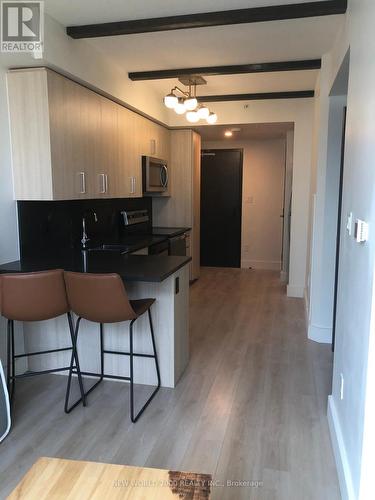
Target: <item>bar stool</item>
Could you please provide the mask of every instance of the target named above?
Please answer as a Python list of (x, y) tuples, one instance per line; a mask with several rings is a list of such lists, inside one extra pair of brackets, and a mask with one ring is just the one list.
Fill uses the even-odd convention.
[[(7, 320), (7, 384), (11, 402), (14, 396), (16, 379), (44, 374), (71, 370), (73, 364), (78, 377), (81, 398), (69, 407), (69, 394), (67, 390), (64, 407), (67, 414), (82, 401), (84, 406), (86, 405), (84, 390), (76, 346), (73, 322), (66, 293), (63, 270), (52, 270), (41, 272), (6, 274), (0, 275), (0, 301), (1, 313)], [(27, 322), (43, 321), (58, 317), (63, 314), (67, 315), (68, 324), (71, 340), (71, 345), (67, 347), (20, 354), (15, 354), (14, 321)], [(34, 371), (16, 375), (15, 364), (17, 359), (60, 352), (72, 350), (70, 365), (68, 366), (39, 371)]]
[[(99, 380), (85, 393), (86, 397), (105, 377), (110, 379), (125, 380), (130, 381), (130, 408), (131, 420), (134, 424), (139, 418), (156, 394), (160, 387), (160, 374), (150, 307), (156, 300), (151, 298), (136, 300), (129, 300), (121, 277), (117, 274), (96, 274), (65, 272), (65, 280), (69, 303), (72, 310), (78, 317), (76, 324), (75, 336), (77, 340), (81, 320), (85, 319), (100, 324), (100, 360), (101, 365), (100, 374), (81, 371), (82, 375), (98, 376)], [(135, 416), (134, 412), (134, 357), (154, 358), (157, 377), (157, 386), (145, 403)], [(110, 323), (124, 322), (130, 320), (129, 335), (129, 352), (108, 350), (104, 349), (103, 330), (103, 324)], [(148, 313), (153, 354), (135, 353), (133, 347), (133, 326), (135, 321), (146, 312)], [(130, 376), (126, 377), (104, 374), (104, 354), (123, 355), (128, 356), (130, 361)], [(76, 372), (72, 366), (69, 377)]]

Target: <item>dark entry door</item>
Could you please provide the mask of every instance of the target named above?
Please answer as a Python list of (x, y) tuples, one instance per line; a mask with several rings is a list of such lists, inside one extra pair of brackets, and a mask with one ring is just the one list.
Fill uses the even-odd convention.
[(241, 222), (242, 200), (242, 150), (202, 150), (201, 175), (201, 265), (217, 267), (241, 267)]

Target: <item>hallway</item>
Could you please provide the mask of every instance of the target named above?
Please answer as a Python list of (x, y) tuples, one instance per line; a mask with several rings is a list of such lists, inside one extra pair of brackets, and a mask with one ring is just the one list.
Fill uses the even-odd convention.
[[(326, 415), (327, 396), (330, 392), (331, 358), (330, 346), (310, 342), (306, 339), (303, 301), (287, 298), (277, 272), (228, 269), (203, 268), (201, 279), (191, 287), (191, 359), (188, 369), (175, 390), (162, 389), (145, 414), (136, 425), (130, 423), (127, 404), (127, 388), (116, 382), (106, 382), (90, 396), (88, 408), (78, 408), (70, 415), (63, 414), (63, 396), (66, 381), (60, 376), (36, 378), (20, 383), (16, 394), (14, 428), (0, 448), (0, 499), (4, 498), (39, 456), (50, 456), (189, 471), (212, 473), (217, 484), (213, 491), (214, 499), (299, 500), (335, 500), (340, 498)], [(221, 487), (226, 480), (244, 482), (243, 487)]]

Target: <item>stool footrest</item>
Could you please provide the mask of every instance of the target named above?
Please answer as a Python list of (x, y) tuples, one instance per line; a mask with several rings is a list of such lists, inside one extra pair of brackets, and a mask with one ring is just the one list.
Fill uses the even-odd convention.
[(21, 354), (15, 355), (14, 354), (14, 358), (20, 358), (25, 357), (38, 355), (45, 354), (60, 352), (65, 351), (72, 350), (72, 347), (68, 347), (64, 348), (54, 349), (41, 351), (35, 352)]
[(39, 375), (50, 373), (65, 371), (69, 371), (70, 370), (70, 366), (66, 367), (60, 368), (40, 371), (34, 371), (26, 372), (22, 374), (14, 375), (10, 375), (10, 380), (13, 380), (19, 378), (24, 378)]
[[(87, 372), (81, 371), (81, 375), (83, 375), (95, 377), (100, 377), (102, 380), (103, 378), (110, 379), (125, 380), (130, 381), (130, 377), (120, 376), (113, 375), (107, 374), (103, 374), (91, 372)], [(72, 373), (75, 375), (77, 375), (77, 371), (76, 370), (74, 371), (73, 369)]]
[[(129, 356), (132, 354), (129, 352), (119, 351), (107, 350), (103, 350), (103, 353), (108, 354), (121, 355), (125, 355)], [(151, 354), (137, 353), (133, 353), (133, 356), (139, 357), (150, 358), (154, 359), (155, 357), (155, 355)]]

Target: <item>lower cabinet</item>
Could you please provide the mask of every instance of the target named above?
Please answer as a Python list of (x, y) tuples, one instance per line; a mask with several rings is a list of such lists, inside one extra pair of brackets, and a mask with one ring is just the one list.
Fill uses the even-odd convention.
[(169, 156), (169, 130), (93, 91), (51, 70), (44, 68), (31, 69), (11, 70), (8, 74), (8, 86), (15, 193), (15, 198), (19, 200), (57, 200), (93, 198), (142, 197), (142, 173), (141, 154)]

